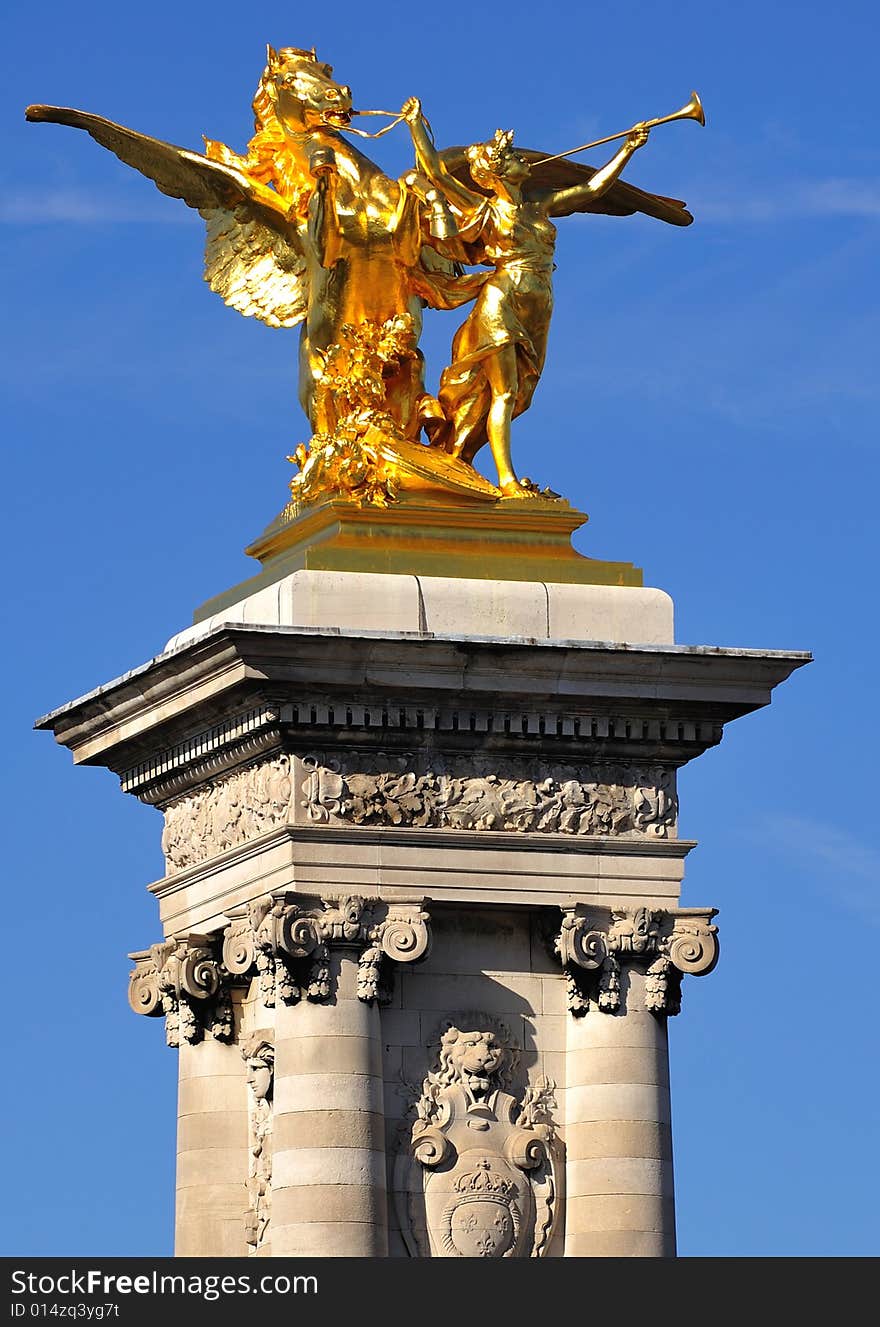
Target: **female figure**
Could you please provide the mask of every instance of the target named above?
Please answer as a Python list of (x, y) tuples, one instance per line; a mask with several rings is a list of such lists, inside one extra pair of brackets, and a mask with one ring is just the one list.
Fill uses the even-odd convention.
[(493, 140), (466, 148), (465, 155), (470, 177), (480, 193), (454, 175), (428, 136), (418, 99), (410, 97), (402, 109), (412, 134), (418, 166), (445, 196), (459, 218), (459, 239), (464, 250), (453, 256), (495, 267), (483, 285), (471, 312), (453, 340), (451, 365), (443, 372), (438, 396), (449, 426), (432, 440), (468, 463), (487, 441), (491, 449), (501, 490), (507, 496), (521, 496), (531, 491), (518, 480), (511, 461), (510, 422), (529, 406), (544, 363), (552, 305), (552, 276), (556, 229), (549, 218), (587, 209), (615, 183), (632, 154), (648, 140), (648, 129), (636, 125), (610, 162), (570, 188), (552, 188), (529, 180), (533, 169), (527, 156), (513, 148), (513, 132), (497, 131)]

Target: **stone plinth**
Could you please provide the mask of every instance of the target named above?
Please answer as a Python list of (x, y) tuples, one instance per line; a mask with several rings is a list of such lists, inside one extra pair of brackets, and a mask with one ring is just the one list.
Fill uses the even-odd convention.
[[(489, 500), (446, 493), (445, 499), (422, 489), (401, 494), (399, 500), (384, 508), (366, 507), (360, 502), (340, 499), (286, 510), (246, 551), (261, 563), (262, 573), (203, 607), (206, 614), (297, 571), (338, 572), (346, 576), (368, 573), (436, 579), (483, 577), (484, 583), (501, 582), (623, 586), (642, 586), (642, 572), (632, 564), (585, 557), (572, 548), (571, 535), (588, 521), (588, 516), (559, 499), (497, 499), (497, 489)], [(418, 449), (427, 460), (431, 449)], [(475, 478), (470, 470), (468, 484)]]
[(720, 741), (724, 724), (762, 706), (808, 655), (675, 645), (669, 597), (652, 589), (296, 570), (219, 600), (151, 662), (39, 721), (81, 761), (117, 771), (124, 789), (163, 811), (166, 874), (153, 884), (164, 940), (133, 955), (132, 1006), (162, 1016), (181, 1057), (178, 1251), (265, 1256), (668, 1256), (675, 1251), (666, 1022), (680, 1007), (683, 977), (710, 972), (718, 956), (714, 908), (681, 906), (684, 860), (694, 843), (678, 838), (677, 769)]

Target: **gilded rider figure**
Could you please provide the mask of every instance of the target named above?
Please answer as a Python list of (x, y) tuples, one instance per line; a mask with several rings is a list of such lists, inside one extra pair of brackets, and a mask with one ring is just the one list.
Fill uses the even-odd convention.
[(499, 487), (508, 497), (529, 492), (516, 476), (511, 457), (511, 420), (528, 408), (543, 368), (553, 301), (552, 278), (556, 228), (549, 218), (571, 213), (601, 197), (612, 186), (635, 151), (648, 141), (649, 130), (636, 125), (609, 163), (583, 182), (560, 190), (532, 182), (530, 160), (513, 147), (513, 133), (498, 130), (492, 140), (465, 149), (469, 175), (480, 192), (466, 185), (450, 171), (428, 135), (419, 100), (413, 96), (401, 108), (411, 130), (419, 168), (442, 191), (459, 219), (459, 235), (468, 261), (491, 263), (494, 269), (479, 291), (475, 304), (452, 342), (452, 361), (441, 376), (439, 400), (450, 427), (434, 434), (434, 441), (468, 463), (487, 441), (497, 468)]

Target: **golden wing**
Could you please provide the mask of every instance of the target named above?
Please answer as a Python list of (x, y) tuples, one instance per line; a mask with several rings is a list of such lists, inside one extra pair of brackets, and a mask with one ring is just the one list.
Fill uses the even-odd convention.
[(308, 300), (307, 269), (295, 222), (288, 220), (285, 199), (234, 167), (142, 134), (95, 115), (69, 108), (34, 105), (26, 109), (27, 120), (64, 124), (84, 130), (96, 141), (156, 184), (160, 191), (199, 211), (207, 226), (204, 276), (210, 287), (229, 305), (245, 316), (253, 316), (273, 327), (291, 327), (305, 319)]
[[(650, 193), (617, 179), (600, 197), (570, 208), (572, 212), (579, 211), (618, 216), (626, 216), (640, 212), (673, 225), (686, 226), (692, 223), (693, 218), (682, 201)], [(527, 149), (516, 149), (532, 164), (526, 187), (559, 191), (587, 183), (596, 172), (595, 168), (565, 159), (544, 162), (545, 153)], [(464, 146), (446, 149), (439, 154), (447, 170), (468, 188), (485, 193), (473, 180), (470, 174)]]

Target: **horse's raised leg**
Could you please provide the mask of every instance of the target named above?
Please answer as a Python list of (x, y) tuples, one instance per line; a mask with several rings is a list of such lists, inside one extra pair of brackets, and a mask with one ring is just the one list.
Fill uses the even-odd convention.
[(313, 434), (332, 434), (338, 422), (338, 415), (332, 395), (324, 383), (322, 373), (323, 357), (311, 346), (305, 323), (301, 329), (299, 352), (299, 400), (312, 428)]

